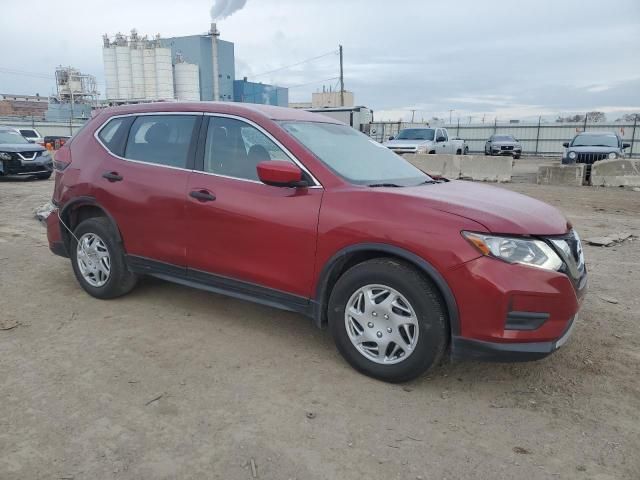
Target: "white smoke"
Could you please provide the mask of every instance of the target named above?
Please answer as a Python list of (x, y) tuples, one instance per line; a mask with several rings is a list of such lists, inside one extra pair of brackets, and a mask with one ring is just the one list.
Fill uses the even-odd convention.
[(212, 21), (217, 21), (222, 20), (230, 16), (234, 13), (242, 9), (246, 5), (247, 0), (214, 0), (214, 3), (212, 7), (210, 12)]

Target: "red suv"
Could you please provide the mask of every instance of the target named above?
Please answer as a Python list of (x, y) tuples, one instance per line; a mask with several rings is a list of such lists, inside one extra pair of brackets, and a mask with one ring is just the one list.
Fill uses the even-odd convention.
[(131, 291), (142, 274), (305, 314), (319, 327), (328, 326), (342, 355), (360, 372), (386, 381), (404, 381), (422, 374), (450, 348), (451, 356), (506, 361), (540, 359), (560, 347), (568, 338), (586, 286), (586, 270), (579, 236), (559, 211), (544, 203), (503, 189), (462, 181), (434, 180), (385, 147), (345, 125), (318, 114), (269, 106), (216, 103), (159, 103), (104, 109), (55, 155), (54, 213), (48, 219), (48, 239), (52, 252), (70, 258), (78, 282), (91, 295), (105, 300)]

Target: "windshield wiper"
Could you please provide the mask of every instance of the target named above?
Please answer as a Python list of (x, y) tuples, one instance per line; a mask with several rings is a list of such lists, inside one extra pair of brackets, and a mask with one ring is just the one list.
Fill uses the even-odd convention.
[(397, 184), (391, 183), (376, 183), (374, 184), (369, 184), (368, 186), (373, 188), (378, 187), (402, 187), (402, 186)]

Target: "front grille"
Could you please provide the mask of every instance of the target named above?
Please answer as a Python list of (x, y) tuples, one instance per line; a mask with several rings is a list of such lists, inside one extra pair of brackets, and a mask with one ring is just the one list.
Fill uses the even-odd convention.
[(604, 160), (608, 158), (608, 153), (578, 153), (576, 158), (577, 163), (582, 163), (590, 165), (597, 161)]
[(501, 150), (512, 150), (515, 148), (512, 146), (501, 146)]
[[(579, 236), (575, 230), (572, 230), (565, 235), (558, 237), (550, 237), (549, 239), (554, 246), (556, 251), (560, 256), (566, 265), (560, 270), (568, 275), (577, 290), (582, 290), (585, 284), (586, 278), (586, 268), (582, 244)], [(569, 248), (569, 252), (563, 251), (562, 242), (556, 242), (559, 240), (563, 240)]]

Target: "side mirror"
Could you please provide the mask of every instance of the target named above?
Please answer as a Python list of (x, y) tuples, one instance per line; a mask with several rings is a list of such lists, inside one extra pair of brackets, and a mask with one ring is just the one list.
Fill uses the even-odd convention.
[(623, 147), (621, 148), (625, 149), (630, 147), (631, 145), (631, 143), (623, 143)]
[(492, 143), (492, 141), (490, 138), (488, 141), (487, 139), (487, 143)]
[(387, 139), (390, 141), (394, 139), (396, 137), (392, 136), (391, 136)]
[(437, 136), (436, 142), (442, 142), (446, 141), (445, 137), (443, 136), (439, 136), (438, 138)]
[(260, 162), (257, 166), (257, 171), (260, 181), (267, 185), (282, 187), (303, 187), (308, 186), (307, 182), (302, 180), (302, 170), (296, 165), (286, 161), (274, 160)]
[(571, 142), (564, 142), (563, 145), (563, 147), (568, 148), (570, 143)]

